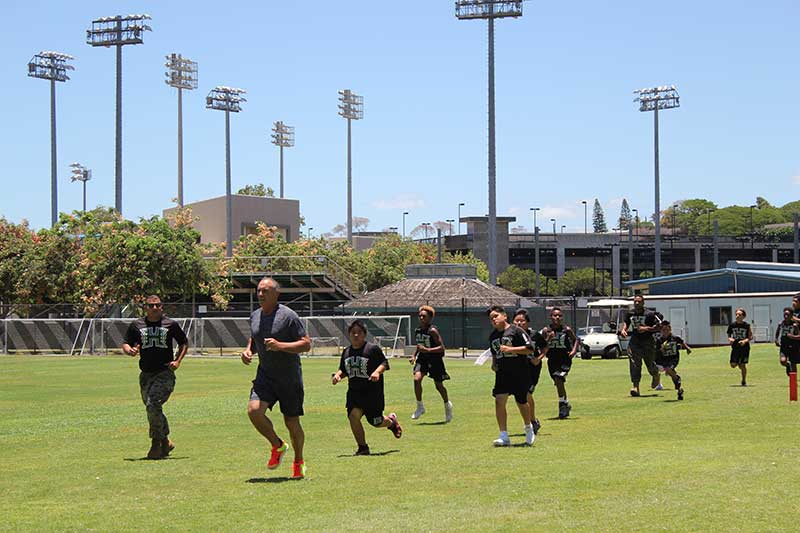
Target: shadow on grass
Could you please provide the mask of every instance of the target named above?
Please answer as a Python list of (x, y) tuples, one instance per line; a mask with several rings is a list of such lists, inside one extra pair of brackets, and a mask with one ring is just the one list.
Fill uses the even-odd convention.
[(673, 399), (666, 399), (665, 398), (664, 403), (675, 403), (680, 402), (683, 400)]
[(746, 386), (744, 386), (740, 384), (735, 384), (729, 385), (729, 387), (736, 388), (751, 388), (756, 386), (748, 383)]
[(572, 416), (565, 418), (560, 418), (556, 416), (556, 417), (547, 418), (544, 420), (553, 421), (565, 421), (578, 420), (581, 418)]
[(656, 393), (652, 393), (648, 394), (641, 394), (638, 396), (628, 396), (631, 398), (645, 398), (656, 397), (660, 397), (660, 395)]
[(123, 461), (134, 462), (144, 461), (149, 462), (160, 461), (177, 460), (190, 459), (186, 456), (169, 456), (164, 458), (158, 459), (150, 459), (146, 457), (134, 458), (124, 458)]
[(395, 449), (393, 450), (389, 450), (385, 451), (377, 452), (372, 451), (368, 456), (356, 456), (352, 454), (346, 454), (338, 455), (337, 458), (348, 458), (359, 457), (380, 456), (384, 456), (389, 455), (395, 453), (399, 453), (400, 450)]
[(268, 483), (281, 483), (293, 481), (299, 481), (304, 478), (298, 479), (293, 479), (289, 477), (283, 476), (281, 477), (277, 477), (265, 478), (261, 477), (257, 478), (251, 478), (245, 481), (248, 483), (253, 484)]
[(415, 425), (422, 426), (435, 426), (444, 425), (448, 423), (445, 421), (438, 421), (436, 422), (423, 422), (415, 424)]

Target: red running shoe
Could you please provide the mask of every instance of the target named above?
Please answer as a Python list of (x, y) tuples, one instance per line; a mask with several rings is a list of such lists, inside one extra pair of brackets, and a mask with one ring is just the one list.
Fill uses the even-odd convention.
[(283, 441), (279, 447), (272, 446), (271, 453), (267, 466), (268, 469), (272, 470), (277, 468), (280, 464), (285, 453), (288, 451), (289, 447), (287, 442)]

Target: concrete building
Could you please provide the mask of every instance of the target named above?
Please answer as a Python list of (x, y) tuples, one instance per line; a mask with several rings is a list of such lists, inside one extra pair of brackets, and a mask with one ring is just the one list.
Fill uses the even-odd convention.
[[(299, 200), (241, 195), (232, 195), (232, 218), (233, 238), (234, 242), (241, 236), (255, 232), (258, 221), (276, 227), (279, 233), (283, 235), (288, 242), (292, 242), (300, 238), (300, 221)], [(187, 204), (196, 219), (193, 225), (201, 234), (201, 242), (226, 242), (226, 196), (218, 197)], [(175, 212), (176, 208), (172, 208), (162, 211), (165, 217)]]
[[(583, 233), (558, 233), (539, 231), (540, 274), (552, 278), (560, 278), (567, 271), (586, 267), (606, 271), (611, 275), (616, 293), (624, 281), (639, 278), (644, 271), (652, 275), (654, 267), (654, 239), (652, 233), (639, 232)], [(664, 274), (680, 274), (715, 269), (729, 261), (755, 261), (779, 263), (793, 263), (794, 242), (766, 242), (743, 237), (721, 236), (715, 241), (710, 237), (673, 236), (668, 233), (662, 236), (662, 270)], [(535, 269), (535, 250), (534, 235), (530, 233), (509, 233), (508, 226), (515, 217), (498, 217), (498, 271), (502, 272), (511, 265), (527, 269)], [(468, 222), (467, 233), (444, 237), (446, 250), (452, 252), (471, 252), (485, 261), (487, 255), (486, 232), (486, 217), (462, 217), (461, 222)]]

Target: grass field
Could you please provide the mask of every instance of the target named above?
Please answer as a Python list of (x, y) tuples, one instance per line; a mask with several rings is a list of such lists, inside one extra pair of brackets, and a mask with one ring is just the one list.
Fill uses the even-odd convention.
[[(469, 361), (447, 361), (452, 380), (447, 383), (455, 409), (455, 421), (443, 426), (443, 409), (431, 382), (425, 381), (426, 415), (416, 423), (409, 420), (414, 404), (409, 364), (398, 359), (386, 376), (387, 411), (396, 410), (406, 433), (396, 441), (389, 431), (365, 427), (374, 456), (352, 457), (355, 445), (344, 414), (345, 382), (333, 388), (328, 379), (338, 363), (332, 358), (304, 359), (308, 478), (290, 482), (290, 460), (273, 473), (265, 470), (266, 446), (247, 420), (245, 405), (254, 370), (233, 359), (187, 359), (178, 372), (178, 385), (165, 409), (177, 447), (168, 460), (142, 461), (149, 445), (144, 409), (139, 398), (136, 361), (125, 357), (0, 356), (0, 530), (398, 530), (611, 530), (736, 531), (797, 530), (800, 463), (797, 458), (800, 405), (788, 402), (787, 379), (772, 346), (754, 346), (748, 388), (739, 387), (739, 372), (728, 367), (726, 349), (700, 349), (683, 358), (679, 368), (686, 388), (686, 401), (677, 402), (672, 388), (640, 398), (628, 397), (627, 360), (576, 360), (568, 383), (573, 417), (559, 422), (554, 388), (544, 374), (537, 393), (537, 414), (544, 424), (534, 447), (491, 448), (497, 433), (491, 396), (492, 372)], [(512, 404), (509, 417), (513, 443), (523, 441), (520, 417)]]

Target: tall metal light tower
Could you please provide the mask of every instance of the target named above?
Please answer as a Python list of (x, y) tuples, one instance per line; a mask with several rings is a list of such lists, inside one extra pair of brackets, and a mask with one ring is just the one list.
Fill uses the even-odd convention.
[(94, 47), (107, 47), (116, 46), (116, 130), (115, 153), (116, 157), (115, 168), (115, 209), (122, 215), (122, 47), (128, 45), (143, 44), (143, 33), (153, 29), (144, 22), (152, 18), (146, 14), (138, 14), (134, 15), (105, 17), (92, 21), (90, 29), (86, 32), (88, 44)]
[(183, 143), (182, 120), (182, 92), (184, 89), (189, 90), (195, 90), (198, 86), (198, 72), (197, 63), (181, 56), (180, 54), (172, 53), (166, 57), (165, 67), (167, 67), (165, 84), (178, 89), (178, 195), (177, 197), (180, 208), (184, 205), (183, 185)]
[(659, 137), (658, 110), (676, 108), (680, 106), (679, 95), (674, 85), (640, 89), (633, 92), (638, 95), (634, 101), (640, 104), (639, 111), (644, 112), (654, 111), (654, 158), (655, 200), (655, 258), (654, 273), (656, 277), (662, 275), (661, 264), (661, 236), (660, 213), (660, 187), (659, 164)]
[(81, 181), (83, 185), (83, 213), (86, 214), (86, 183), (91, 179), (92, 173), (91, 169), (88, 169), (76, 162), (71, 164), (72, 171), (71, 182)]
[(284, 166), (283, 149), (295, 146), (295, 138), (294, 127), (288, 126), (281, 121), (275, 121), (273, 127), (271, 137), (271, 143), (279, 147), (280, 157), (280, 198), (284, 198)]
[(491, 284), (496, 284), (497, 276), (496, 220), (496, 161), (495, 138), (495, 98), (494, 75), (494, 19), (512, 17), (516, 18), (522, 16), (522, 1), (480, 0), (458, 0), (455, 2), (456, 16), (460, 20), (483, 19), (488, 19), (488, 197), (488, 258), (489, 280)]
[(347, 239), (351, 246), (353, 245), (352, 234), (352, 186), (351, 141), (351, 121), (363, 119), (363, 97), (353, 93), (350, 89), (339, 90), (339, 115), (347, 119)]
[(51, 226), (55, 226), (58, 219), (57, 176), (56, 122), (56, 96), (55, 81), (64, 82), (70, 79), (67, 74), (67, 70), (75, 70), (67, 62), (74, 59), (73, 57), (62, 53), (50, 51), (43, 51), (34, 56), (28, 64), (28, 76), (43, 79), (50, 80), (51, 120)]
[(223, 86), (218, 86), (210, 91), (206, 98), (206, 108), (224, 111), (225, 115), (226, 164), (226, 257), (232, 257), (232, 208), (231, 185), (230, 140), (230, 124), (229, 115), (231, 112), (238, 113), (241, 109), (241, 103), (247, 100), (241, 95), (247, 92), (242, 89)]

